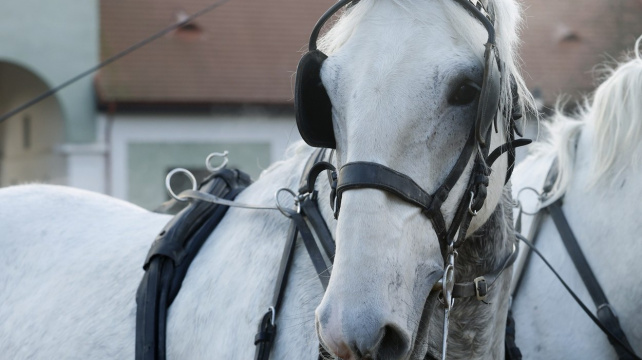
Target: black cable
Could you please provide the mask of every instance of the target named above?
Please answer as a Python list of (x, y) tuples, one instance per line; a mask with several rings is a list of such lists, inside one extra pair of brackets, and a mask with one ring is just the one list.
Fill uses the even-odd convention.
[(154, 41), (172, 31), (186, 25), (195, 19), (228, 2), (229, 0), (219, 0), (205, 8), (180, 21), (169, 26), (149, 37), (135, 44), (115, 55), (110, 57), (98, 64), (73, 77), (51, 89), (44, 92), (27, 102), (0, 116), (0, 123), (26, 109), (36, 104), (66, 87), (123, 57)]

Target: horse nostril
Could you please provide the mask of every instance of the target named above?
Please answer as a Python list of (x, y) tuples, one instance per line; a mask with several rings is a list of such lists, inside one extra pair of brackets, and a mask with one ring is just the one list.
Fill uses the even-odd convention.
[(388, 325), (384, 327), (384, 333), (378, 348), (377, 351), (377, 359), (401, 359), (408, 355), (409, 350), (409, 340), (395, 326)]

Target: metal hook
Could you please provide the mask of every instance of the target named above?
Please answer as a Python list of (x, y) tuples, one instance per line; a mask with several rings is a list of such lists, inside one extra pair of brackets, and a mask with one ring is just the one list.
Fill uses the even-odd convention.
[(271, 325), (274, 326), (275, 324), (276, 311), (274, 307), (275, 306), (270, 306), (268, 309), (269, 312), (271, 312)]
[(276, 201), (276, 205), (278, 209), (283, 215), (287, 217), (291, 217), (292, 215), (293, 210), (282, 205), (279, 196), (281, 192), (286, 192), (293, 196), (294, 202), (296, 206), (296, 213), (300, 213), (300, 204), (298, 200), (297, 194), (295, 192), (288, 188), (282, 188), (278, 190), (277, 190), (275, 194)]
[[(227, 164), (229, 160), (228, 161), (228, 156), (229, 152), (227, 150), (222, 153), (212, 153), (207, 156), (206, 161), (205, 160), (207, 170), (211, 172), (215, 172), (224, 168)], [(222, 164), (216, 167), (211, 166), (211, 160), (216, 157), (222, 157), (224, 158)]]
[(186, 198), (181, 198), (177, 196), (174, 192), (171, 187), (170, 181), (173, 175), (177, 173), (182, 173), (186, 175), (189, 179), (192, 185), (192, 190), (195, 191), (197, 190), (197, 183), (195, 178), (193, 174), (189, 171), (183, 168), (177, 168), (170, 171), (167, 175), (165, 181), (165, 185), (171, 197), (176, 200), (183, 202), (189, 200)]
[(475, 216), (478, 214), (477, 210), (472, 210), (473, 200), (474, 202), (475, 195), (473, 191), (471, 191), (471, 195), (468, 209), (469, 213), (473, 216)]

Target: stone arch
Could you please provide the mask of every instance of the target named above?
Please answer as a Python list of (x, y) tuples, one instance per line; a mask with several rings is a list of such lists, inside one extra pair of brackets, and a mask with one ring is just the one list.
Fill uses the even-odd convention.
[[(6, 186), (29, 182), (38, 182), (58, 184), (66, 184), (66, 158), (58, 149), (65, 141), (64, 115), (59, 99), (54, 95), (4, 121), (0, 126), (0, 186)], [(0, 60), (0, 113), (4, 114), (51, 88), (37, 72), (15, 62), (5, 61)]]

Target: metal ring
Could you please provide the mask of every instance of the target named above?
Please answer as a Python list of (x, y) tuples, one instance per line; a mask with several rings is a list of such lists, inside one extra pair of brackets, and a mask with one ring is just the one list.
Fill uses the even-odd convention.
[(273, 327), (275, 324), (276, 311), (273, 305), (268, 308), (268, 311), (272, 313), (271, 319), (271, 323)]
[[(212, 153), (208, 155), (205, 162), (207, 170), (211, 172), (215, 172), (224, 168), (227, 164), (229, 160), (228, 161), (228, 156), (229, 152), (227, 150), (222, 153)], [(224, 158), (222, 164), (216, 167), (211, 166), (211, 160), (216, 157), (222, 157)]]
[(177, 168), (170, 171), (167, 175), (165, 181), (165, 185), (167, 190), (172, 198), (176, 200), (181, 202), (188, 201), (188, 198), (181, 198), (177, 196), (171, 188), (170, 181), (173, 175), (177, 173), (184, 173), (189, 179), (192, 185), (192, 190), (195, 191), (197, 190), (197, 183), (195, 178), (193, 174), (189, 171), (183, 168)]
[(473, 191), (470, 192), (471, 196), (468, 209), (469, 213), (473, 216), (476, 216), (478, 212), (476, 211), (478, 210), (472, 210), (472, 206), (474, 199), (474, 197), (475, 195)]
[(535, 211), (531, 213), (531, 212), (524, 211), (521, 201), (519, 200), (522, 192), (526, 190), (530, 190), (536, 194), (538, 199), (538, 203), (541, 204), (542, 198), (542, 194), (541, 194), (535, 189), (531, 187), (525, 187), (521, 189), (520, 189), (517, 195), (517, 207), (520, 208), (522, 213), (528, 215), (536, 215), (540, 210), (539, 205), (538, 207)]
[(279, 194), (284, 191), (292, 195), (293, 198), (296, 206), (297, 206), (296, 210), (296, 214), (300, 212), (300, 206), (298, 201), (297, 200), (297, 195), (295, 192), (288, 188), (281, 188), (276, 191), (275, 195), (276, 205), (278, 209), (281, 213), (287, 217), (292, 217), (291, 213), (293, 210), (286, 207), (282, 205), (279, 199)]

